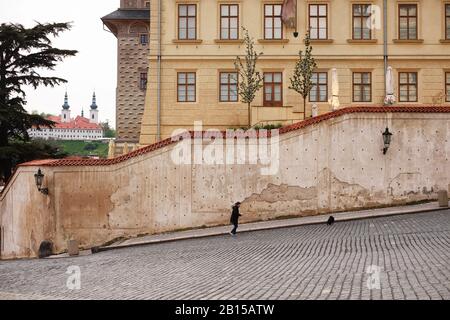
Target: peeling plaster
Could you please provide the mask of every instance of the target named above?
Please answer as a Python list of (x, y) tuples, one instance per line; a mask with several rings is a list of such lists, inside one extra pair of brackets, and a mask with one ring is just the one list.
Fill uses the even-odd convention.
[(317, 187), (308, 187), (290, 186), (286, 184), (279, 185), (269, 184), (260, 194), (253, 194), (242, 201), (242, 211), (245, 212), (245, 219), (261, 219), (274, 218), (287, 215), (293, 215), (314, 214), (317, 201)]

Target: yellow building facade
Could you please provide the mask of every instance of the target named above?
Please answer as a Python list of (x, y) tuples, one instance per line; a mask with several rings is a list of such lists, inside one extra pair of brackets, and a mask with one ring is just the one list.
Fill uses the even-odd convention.
[[(146, 103), (141, 129), (140, 144), (147, 145), (168, 137), (178, 128), (192, 129), (195, 121), (202, 121), (204, 129), (214, 128), (224, 129), (248, 126), (247, 105), (237, 99), (234, 62), (237, 55), (243, 56), (245, 50), (242, 27), (246, 28), (254, 39), (257, 52), (263, 52), (256, 69), (264, 75), (265, 83), (256, 96), (251, 108), (252, 126), (274, 123), (289, 124), (311, 117), (313, 104), (317, 104), (320, 114), (332, 111), (329, 101), (331, 94), (331, 69), (337, 68), (340, 107), (356, 105), (382, 105), (386, 96), (385, 83), (385, 66), (391, 66), (394, 74), (394, 92), (398, 105), (450, 105), (450, 1), (436, 0), (406, 1), (360, 0), (297, 1), (296, 26), (283, 24), (281, 14), (284, 1), (245, 0), (150, 0), (150, 48)], [(314, 79), (315, 85), (304, 110), (302, 97), (289, 87), (299, 49), (304, 51), (304, 35), (310, 27), (313, 51), (318, 67)]]

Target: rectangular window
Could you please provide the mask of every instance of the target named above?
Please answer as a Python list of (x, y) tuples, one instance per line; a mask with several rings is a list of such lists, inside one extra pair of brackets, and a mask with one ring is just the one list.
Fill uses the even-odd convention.
[(372, 36), (371, 33), (371, 4), (353, 4), (353, 40), (370, 40)]
[(220, 73), (220, 101), (223, 102), (237, 102), (238, 100), (238, 74), (235, 72), (224, 72)]
[(264, 72), (264, 107), (281, 107), (283, 103), (282, 98), (282, 72)]
[(179, 72), (177, 75), (177, 98), (178, 102), (196, 102), (196, 72)]
[(328, 99), (328, 76), (327, 72), (314, 72), (311, 79), (313, 86), (310, 92), (309, 99), (310, 102), (326, 102)]
[(418, 37), (418, 12), (416, 4), (399, 4), (399, 39), (404, 40), (416, 40)]
[(147, 86), (147, 75), (146, 71), (145, 73), (141, 72), (143, 73), (140, 73), (140, 79), (139, 86), (141, 90), (145, 90)]
[(448, 40), (450, 40), (450, 4), (446, 4), (445, 7), (445, 20), (446, 38)]
[(282, 39), (283, 37), (282, 18), (281, 14), (282, 8), (282, 4), (264, 4), (264, 39)]
[(371, 77), (371, 72), (353, 72), (353, 102), (371, 102), (372, 98)]
[(399, 72), (399, 102), (418, 102), (418, 76), (417, 72)]
[(328, 39), (327, 20), (327, 4), (309, 4), (309, 21), (310, 33), (311, 39), (320, 40), (324, 40)]
[(148, 40), (149, 40), (148, 34), (141, 34), (140, 37), (140, 44), (142, 45), (146, 45), (148, 44)]
[(450, 72), (448, 72), (445, 74), (446, 80), (446, 102), (450, 102)]
[(220, 24), (220, 38), (223, 40), (234, 40), (239, 39), (239, 5), (235, 4), (222, 4), (220, 7), (220, 13), (221, 17)]
[(197, 32), (196, 28), (197, 18), (197, 5), (193, 4), (179, 4), (178, 7), (178, 40), (197, 40)]

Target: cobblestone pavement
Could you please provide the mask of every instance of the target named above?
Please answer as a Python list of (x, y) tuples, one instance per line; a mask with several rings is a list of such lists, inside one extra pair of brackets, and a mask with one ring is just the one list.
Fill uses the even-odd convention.
[[(121, 249), (75, 258), (16, 261), (0, 261), (0, 299), (7, 299), (450, 299), (450, 211), (433, 212), (336, 223), (332, 226), (316, 225), (243, 233), (234, 238), (230, 236), (220, 236)], [(67, 290), (66, 283), (69, 276), (66, 272), (69, 266), (79, 266), (81, 271), (81, 290)], [(368, 289), (367, 281), (376, 287), (376, 278), (367, 272), (370, 265), (381, 266), (380, 289)]]

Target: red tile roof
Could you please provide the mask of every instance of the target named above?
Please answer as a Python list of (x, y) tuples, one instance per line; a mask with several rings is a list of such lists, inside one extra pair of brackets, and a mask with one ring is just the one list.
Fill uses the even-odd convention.
[[(279, 133), (283, 134), (316, 124), (330, 119), (342, 116), (346, 114), (359, 113), (450, 113), (450, 106), (416, 105), (404, 105), (391, 107), (385, 106), (357, 106), (345, 108), (302, 121), (289, 126), (284, 127), (280, 129)], [(85, 159), (81, 160), (71, 159), (64, 159), (48, 160), (39, 165), (52, 167), (63, 166), (100, 166), (111, 165), (123, 162), (131, 158), (146, 154), (177, 142), (169, 138), (159, 142), (113, 159)], [(19, 165), (22, 166), (36, 166), (36, 162), (30, 162)], [(190, 133), (191, 137), (195, 137), (192, 131)], [(225, 132), (222, 132), (222, 133), (225, 138)]]
[(52, 121), (56, 123), (54, 127), (52, 128), (57, 129), (72, 129), (93, 130), (100, 130), (102, 129), (100, 125), (98, 124), (92, 123), (91, 124), (89, 119), (79, 116), (78, 115), (75, 119), (71, 119), (71, 121), (67, 123), (63, 123), (61, 122), (61, 118), (58, 116), (49, 116), (47, 119)]

